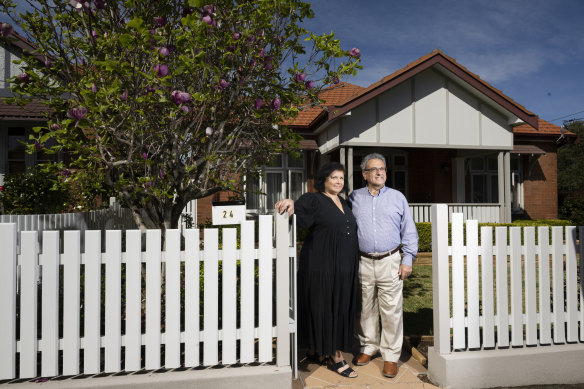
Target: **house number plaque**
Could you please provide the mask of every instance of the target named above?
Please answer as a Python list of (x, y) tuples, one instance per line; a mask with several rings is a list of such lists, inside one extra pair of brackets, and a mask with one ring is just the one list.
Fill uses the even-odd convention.
[(246, 219), (246, 212), (245, 203), (242, 201), (225, 201), (221, 202), (212, 202), (212, 225), (222, 225), (239, 224)]

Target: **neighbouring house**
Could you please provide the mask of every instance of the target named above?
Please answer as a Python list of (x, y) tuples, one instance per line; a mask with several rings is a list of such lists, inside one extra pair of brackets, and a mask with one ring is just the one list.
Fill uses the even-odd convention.
[[(359, 164), (363, 156), (371, 152), (380, 152), (388, 161), (388, 185), (403, 192), (408, 197), (416, 221), (429, 221), (429, 210), (432, 203), (448, 203), (451, 208), (481, 221), (504, 222), (517, 218), (557, 218), (557, 148), (574, 138), (574, 134), (563, 131), (560, 127), (541, 119), (439, 50), (435, 50), (366, 88), (343, 82), (323, 90), (321, 97), (328, 109), (314, 108), (303, 111), (293, 120), (281, 124), (291, 127), (305, 139), (300, 142), (302, 152), (300, 159), (285, 154), (279, 155), (271, 165), (265, 166), (259, 179), (247, 179), (246, 207), (250, 215), (269, 213), (278, 199), (285, 197), (297, 198), (303, 192), (313, 190), (313, 178), (320, 165), (328, 161), (340, 161), (347, 169), (346, 187), (348, 192), (363, 185)], [(19, 66), (12, 63), (26, 51), (34, 51), (34, 45), (18, 34), (14, 34), (16, 41), (9, 43), (1, 42), (0, 63), (4, 77), (0, 82), (0, 182), (3, 174), (22, 171), (38, 162), (61, 157), (26, 153), (20, 141), (26, 141), (33, 127), (43, 122), (42, 104), (33, 102), (24, 107), (5, 104), (3, 100), (11, 95), (7, 79), (20, 73)], [(211, 200), (227, 199), (227, 194), (223, 193), (196, 201), (197, 222), (202, 223), (211, 218)]]
[(28, 142), (29, 136), (32, 132), (33, 127), (42, 125), (46, 120), (42, 113), (47, 107), (38, 101), (33, 101), (25, 106), (11, 105), (6, 104), (4, 99), (12, 96), (8, 79), (22, 73), (20, 66), (12, 61), (22, 58), (23, 52), (34, 52), (35, 46), (17, 33), (13, 33), (14, 40), (9, 43), (0, 40), (0, 86), (0, 182), (2, 182), (4, 174), (24, 172), (28, 168), (37, 164), (57, 159), (59, 155), (49, 155), (42, 153), (27, 154), (23, 142)]

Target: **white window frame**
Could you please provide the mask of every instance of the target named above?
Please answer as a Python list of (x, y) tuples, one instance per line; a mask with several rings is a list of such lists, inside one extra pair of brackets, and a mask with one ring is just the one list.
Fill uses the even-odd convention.
[(281, 154), (282, 160), (282, 166), (263, 166), (260, 173), (258, 186), (261, 193), (251, 194), (246, 193), (246, 197), (250, 195), (260, 196), (258, 198), (259, 209), (247, 209), (247, 214), (269, 214), (272, 210), (274, 204), (267, 204), (268, 193), (267, 192), (267, 174), (281, 174), (282, 181), (281, 188), (281, 192), (285, 198), (290, 198), (291, 195), (289, 182), (292, 182), (292, 173), (301, 173), (301, 183), (302, 181), (301, 193), (306, 192), (306, 175), (305, 171), (306, 161), (306, 154), (301, 152), (302, 167), (289, 167), (288, 158), (288, 154)]

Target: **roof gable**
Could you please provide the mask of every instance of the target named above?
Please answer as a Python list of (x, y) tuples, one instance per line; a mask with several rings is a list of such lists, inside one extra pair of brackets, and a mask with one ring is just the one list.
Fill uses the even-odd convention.
[[(522, 120), (537, 129), (539, 124), (537, 116), (515, 101), (473, 73), (439, 50), (434, 51), (412, 62), (405, 67), (387, 76), (366, 88), (355, 89), (356, 93), (348, 96), (342, 101), (328, 103), (326, 111), (320, 108), (313, 108), (310, 115), (303, 116), (302, 126), (314, 128), (321, 122), (316, 120), (321, 114), (327, 117), (323, 120), (330, 121), (359, 106), (427, 69), (439, 65), (447, 71), (453, 74), (473, 88)], [(295, 126), (297, 122), (289, 124)], [(306, 123), (311, 119), (311, 123)]]

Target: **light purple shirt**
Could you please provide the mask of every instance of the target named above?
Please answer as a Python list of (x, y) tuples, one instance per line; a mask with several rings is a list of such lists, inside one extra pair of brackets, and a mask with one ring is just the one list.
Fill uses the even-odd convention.
[(372, 253), (383, 253), (394, 249), (403, 244), (402, 248), (403, 254), (402, 264), (412, 266), (413, 259), (417, 256), (418, 246), (418, 233), (410, 211), (408, 203), (404, 195), (398, 191), (385, 186), (379, 190), (377, 195), (373, 196), (366, 187), (353, 191), (349, 197), (349, 203), (357, 221), (359, 248), (361, 252)]

